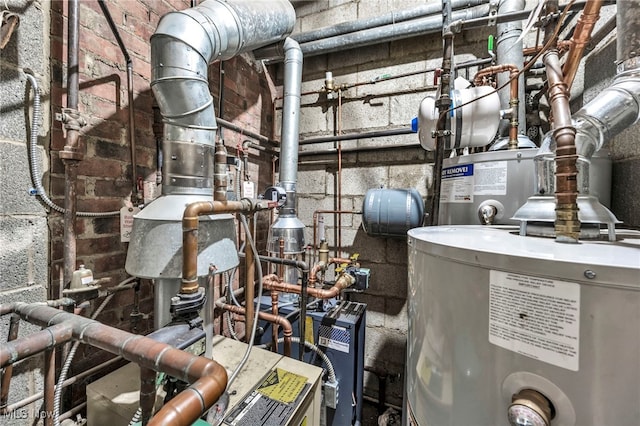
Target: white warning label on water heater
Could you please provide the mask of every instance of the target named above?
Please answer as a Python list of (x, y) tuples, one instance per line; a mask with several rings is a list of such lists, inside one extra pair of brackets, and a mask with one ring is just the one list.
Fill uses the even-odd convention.
[(492, 270), (490, 275), (489, 341), (493, 344), (531, 358), (574, 371), (579, 371), (579, 329), (580, 307), (580, 284), (562, 281)]
[(445, 203), (469, 203), (473, 202), (474, 168), (474, 164), (465, 164), (442, 168), (441, 183), (440, 202)]
[(506, 195), (507, 191), (507, 161), (498, 161), (494, 162), (480, 163), (475, 164), (474, 177), (474, 195)]

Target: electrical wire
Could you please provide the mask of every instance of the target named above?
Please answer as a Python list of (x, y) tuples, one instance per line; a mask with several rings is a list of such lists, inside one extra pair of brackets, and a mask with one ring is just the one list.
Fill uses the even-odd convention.
[[(242, 359), (229, 378), (227, 382), (227, 392), (237, 377), (240, 371), (246, 363), (252, 350), (257, 328), (260, 309), (255, 309), (254, 319), (247, 349)], [(244, 215), (240, 213), (240, 218), (245, 231), (246, 238), (254, 254), (254, 260), (257, 266), (258, 280), (258, 290), (257, 294), (261, 296), (263, 289), (262, 279), (263, 279), (259, 255), (252, 237), (250, 231), (247, 221)], [(247, 301), (247, 303), (255, 303), (252, 301)]]
[[(41, 109), (40, 90), (36, 79), (31, 73), (24, 73), (31, 86), (33, 93), (33, 111), (31, 121), (31, 125), (29, 141), (29, 151), (31, 171), (31, 178), (34, 189), (34, 195), (39, 196), (42, 201), (51, 209), (60, 213), (65, 213), (65, 208), (54, 203), (48, 196), (42, 184), (40, 168), (37, 159), (37, 152), (36, 150), (39, 127), (39, 123), (41, 119)], [(76, 215), (82, 217), (90, 217), (95, 218), (116, 216), (120, 214), (120, 210), (108, 212), (76, 212)]]
[[(306, 340), (304, 340), (304, 344), (308, 349), (312, 350), (321, 358), (325, 365), (328, 375), (328, 379), (330, 383), (336, 383), (337, 379), (334, 368), (330, 360), (326, 354), (320, 350), (317, 346)], [(291, 338), (292, 343), (300, 343), (300, 338), (293, 336)], [(264, 348), (270, 348), (271, 343), (267, 344), (261, 345), (257, 347)], [(276, 343), (280, 343), (284, 342), (284, 338), (279, 338)]]

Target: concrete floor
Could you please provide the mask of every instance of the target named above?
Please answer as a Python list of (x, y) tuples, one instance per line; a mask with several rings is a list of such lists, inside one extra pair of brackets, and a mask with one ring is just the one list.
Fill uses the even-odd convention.
[(398, 426), (402, 424), (401, 412), (393, 409), (389, 409), (379, 416), (377, 404), (366, 400), (365, 399), (363, 407), (363, 417), (362, 426)]

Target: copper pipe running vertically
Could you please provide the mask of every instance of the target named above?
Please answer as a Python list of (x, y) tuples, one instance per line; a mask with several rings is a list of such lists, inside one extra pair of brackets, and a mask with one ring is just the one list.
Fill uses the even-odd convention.
[[(144, 336), (136, 335), (105, 325), (93, 320), (68, 313), (47, 306), (33, 304), (17, 303), (0, 306), (0, 313), (16, 312), (22, 319), (41, 326), (48, 326), (50, 331), (54, 326), (70, 327), (74, 339), (115, 354), (121, 354), (126, 360), (137, 363), (142, 368), (148, 368), (165, 373), (180, 380), (191, 383), (189, 387), (166, 404), (162, 408), (149, 422), (150, 426), (174, 425), (179, 426), (189, 426), (195, 421), (218, 400), (225, 390), (227, 382), (226, 369), (214, 361), (203, 357), (199, 357)], [(0, 346), (0, 354), (7, 350), (7, 343)]]
[(56, 352), (55, 348), (45, 350), (44, 395), (44, 409), (45, 413), (44, 418), (44, 426), (52, 426), (54, 423), (54, 418), (53, 414), (54, 412), (56, 379)]
[[(266, 312), (259, 312), (259, 318), (272, 323), (274, 327), (278, 324), (282, 328), (284, 339), (284, 355), (290, 358), (292, 343), (291, 339), (293, 332), (291, 323), (284, 317)], [(220, 309), (243, 316), (247, 319), (245, 308), (224, 303), (219, 300), (216, 302), (216, 306)], [(246, 325), (244, 329), (247, 329)], [(276, 351), (277, 353), (277, 346)]]
[(317, 255), (316, 255), (318, 248), (317, 234), (318, 220), (318, 214), (333, 214), (339, 216), (343, 214), (362, 214), (362, 211), (352, 210), (317, 210), (313, 212), (313, 262), (315, 262)]
[(474, 84), (478, 86), (483, 84), (483, 76), (504, 72), (509, 72), (510, 90), (510, 96), (509, 105), (511, 112), (510, 127), (509, 134), (508, 149), (518, 149), (518, 136), (519, 114), (518, 106), (519, 102), (518, 93), (518, 84), (519, 70), (517, 66), (512, 64), (503, 64), (485, 68), (479, 71), (474, 78)]
[(577, 156), (575, 142), (576, 130), (572, 123), (569, 102), (569, 98), (567, 86), (563, 80), (557, 50), (550, 50), (544, 56), (548, 85), (548, 97), (553, 115), (553, 135), (556, 145), (556, 154), (555, 158), (556, 166), (556, 210), (555, 230), (556, 236), (556, 241), (561, 242), (577, 243), (580, 231), (577, 200), (578, 195), (577, 180)]
[[(0, 371), (0, 414), (4, 414), (8, 401), (8, 396), (12, 375), (13, 365), (11, 364)], [(19, 328), (20, 316), (13, 314), (10, 319), (8, 336), (7, 341), (9, 342), (17, 339)]]
[[(247, 237), (245, 237), (245, 270), (246, 274), (245, 281), (245, 287), (244, 291), (245, 293), (246, 309), (245, 332), (245, 341), (251, 345), (255, 342), (250, 342), (246, 339), (249, 339), (251, 332), (247, 333), (247, 330), (252, 330), (253, 326), (255, 307), (253, 301), (255, 297), (255, 278), (256, 270), (255, 272), (256, 265), (253, 251), (248, 241)], [(254, 220), (250, 214), (247, 218), (247, 230), (252, 229), (252, 223)]]
[(589, 0), (585, 5), (582, 13), (575, 27), (573, 35), (570, 41), (570, 48), (562, 69), (564, 76), (564, 81), (569, 90), (574, 80), (579, 64), (586, 46), (590, 42), (591, 34), (595, 25), (599, 18), (599, 14), (603, 1), (601, 0)]

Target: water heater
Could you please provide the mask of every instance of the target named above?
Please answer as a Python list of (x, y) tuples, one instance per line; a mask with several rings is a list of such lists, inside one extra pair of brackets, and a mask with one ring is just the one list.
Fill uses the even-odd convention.
[(517, 227), (476, 226), (445, 226), (413, 229), (408, 232), (409, 257), (408, 338), (404, 425), (456, 426), (465, 424), (500, 426), (509, 424), (551, 426), (638, 425), (640, 411), (640, 232), (618, 230), (618, 241), (609, 242), (603, 239), (571, 245), (556, 243), (554, 239), (518, 236)]

